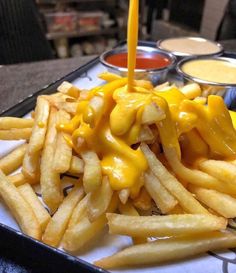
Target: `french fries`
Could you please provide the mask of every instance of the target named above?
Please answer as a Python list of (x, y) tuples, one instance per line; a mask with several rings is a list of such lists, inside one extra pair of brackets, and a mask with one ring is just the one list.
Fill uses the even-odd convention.
[(83, 173), (84, 169), (84, 163), (82, 159), (76, 156), (72, 156), (69, 169), (68, 170), (69, 173), (74, 175), (78, 175)]
[(60, 183), (60, 174), (56, 172), (53, 168), (53, 162), (56, 143), (56, 138), (57, 134), (56, 127), (56, 109), (52, 108), (50, 113), (48, 129), (44, 146), (42, 153), (40, 169), (40, 180), (42, 195), (43, 200), (49, 208), (51, 212), (55, 212), (55, 211), (59, 206), (62, 201), (62, 193)]
[(156, 103), (152, 102), (151, 104), (146, 105), (143, 111), (142, 116), (142, 124), (149, 125), (157, 122), (166, 118), (165, 113)]
[(10, 153), (4, 157), (0, 159), (0, 169), (5, 173), (3, 174), (7, 175), (18, 169), (22, 164), (25, 153), (26, 152), (27, 144), (22, 144), (22, 145), (18, 147)]
[[(64, 173), (68, 171), (70, 167), (72, 155), (72, 148), (68, 143), (66, 139), (66, 135), (67, 137), (69, 136), (62, 132), (58, 132), (57, 137), (55, 151), (53, 162), (53, 168), (55, 172), (60, 173)], [(69, 122), (70, 120), (70, 115), (66, 112), (63, 110), (59, 110), (57, 113), (57, 122), (58, 124), (62, 123), (65, 124)]]
[(40, 171), (40, 165), (39, 167), (40, 159), (40, 152), (35, 153), (33, 154), (29, 154), (28, 149), (28, 147), (23, 160), (22, 170), (22, 174), (33, 183), (37, 183), (39, 181)]
[(236, 167), (235, 165), (224, 161), (218, 160), (204, 160), (206, 161), (201, 161), (199, 164), (199, 168), (205, 172), (213, 176), (222, 181), (223, 181), (227, 184), (231, 184), (235, 185), (236, 183)]
[(50, 219), (50, 216), (46, 209), (44, 208), (42, 204), (39, 200), (32, 187), (27, 183), (21, 185), (17, 188), (24, 199), (31, 207), (41, 227), (41, 230), (44, 231)]
[(162, 164), (156, 157), (154, 153), (150, 150), (146, 144), (142, 143), (141, 148), (146, 157), (149, 164), (149, 166), (152, 171), (159, 179), (162, 184), (178, 201), (185, 211), (190, 213), (197, 214), (208, 214), (209, 212), (192, 196), (190, 192), (188, 192), (176, 178), (167, 171), (167, 170)]
[[(79, 220), (79, 222), (73, 225), (69, 228), (66, 231), (62, 241), (63, 248), (69, 251), (74, 251), (79, 250), (89, 241), (99, 232), (104, 228), (107, 222), (106, 215), (104, 214), (100, 216), (95, 220), (95, 221), (91, 223), (86, 215)], [(110, 212), (115, 211), (117, 207), (117, 196), (114, 195), (108, 208), (109, 213)]]
[(70, 83), (65, 81), (56, 89), (59, 91), (59, 92), (75, 98), (78, 98), (79, 96), (80, 90), (76, 87)]
[[(124, 204), (120, 203), (119, 206), (119, 211), (121, 214), (135, 216), (139, 216), (139, 213), (138, 212), (134, 207), (130, 201), (129, 201)], [(139, 236), (140, 237), (132, 237), (133, 243), (135, 244), (139, 244), (147, 242), (147, 238)]]
[(196, 198), (201, 202), (221, 215), (226, 218), (235, 218), (236, 216), (236, 199), (231, 196), (211, 189), (207, 189), (198, 187), (192, 185), (189, 187), (191, 192), (195, 194)]
[(140, 191), (138, 196), (137, 197), (133, 199), (133, 203), (136, 208), (143, 210), (149, 210), (151, 207), (152, 206), (151, 201), (152, 200), (149, 194), (143, 186)]
[[(197, 170), (193, 170), (186, 167), (180, 162), (174, 149), (169, 148), (168, 150), (166, 147), (165, 152), (166, 156), (169, 163), (177, 175), (184, 180), (187, 181), (192, 184), (202, 187), (212, 188), (221, 192), (228, 193), (229, 193), (235, 192), (236, 189), (234, 184), (232, 182), (225, 179), (225, 184), (222, 184), (216, 177), (217, 170), (217, 169), (210, 173), (215, 175), (211, 176), (209, 172), (207, 173)], [(203, 167), (203, 162), (199, 164)]]
[(87, 217), (82, 218), (79, 223), (78, 223), (71, 228), (66, 231), (62, 241), (62, 245), (65, 250), (70, 251), (75, 251), (79, 250), (89, 241), (104, 228), (107, 222), (106, 217), (107, 216), (103, 215), (98, 218), (98, 219), (91, 223)]
[(113, 195), (113, 191), (111, 188), (109, 180), (107, 176), (103, 177), (103, 178), (101, 186), (96, 190), (91, 193), (90, 196), (88, 204), (88, 216), (90, 221), (92, 222), (95, 220), (106, 211), (111, 201), (112, 195)]
[(75, 187), (68, 195), (64, 200), (60, 206), (57, 211), (50, 220), (43, 235), (43, 242), (44, 242), (52, 246), (58, 246), (68, 224), (69, 220), (74, 208), (78, 202), (82, 199), (84, 192), (82, 188), (80, 187), (75, 186)]
[(215, 232), (211, 232), (203, 235), (178, 238), (172, 238), (164, 240), (159, 240), (147, 244), (143, 244), (129, 247), (109, 257), (107, 257), (95, 262), (95, 265), (99, 266), (106, 269), (135, 265), (144, 265), (156, 263), (157, 264), (165, 262), (178, 260), (193, 256), (204, 252), (228, 248), (234, 248), (236, 244), (236, 236), (232, 234), (228, 233)]
[(123, 189), (118, 192), (118, 195), (120, 200), (122, 204), (126, 204), (126, 203), (128, 200), (130, 194), (130, 190), (127, 188), (125, 189)]
[(32, 134), (30, 138), (28, 150), (29, 155), (30, 154), (34, 154), (41, 150), (43, 148), (44, 140), (47, 128), (47, 124), (49, 115), (49, 105), (48, 101), (43, 98), (39, 97), (37, 100), (37, 105), (35, 111), (35, 122), (32, 130)]
[(149, 171), (145, 173), (144, 178), (145, 176), (145, 187), (148, 192), (152, 198), (155, 202), (157, 206), (161, 211), (162, 213), (166, 213), (173, 209), (178, 203), (178, 202), (174, 196), (169, 193), (167, 189), (163, 186), (156, 176), (149, 170)]
[(200, 86), (196, 83), (190, 83), (192, 84), (188, 84), (181, 88), (181, 92), (189, 99), (194, 99), (200, 96), (201, 96), (202, 91), (201, 90)]
[(195, 215), (191, 214), (158, 216), (134, 216), (122, 215), (111, 213), (106, 213), (109, 227), (109, 232), (112, 234), (119, 234), (131, 236), (138, 236), (151, 237), (174, 236), (179, 236), (185, 234), (185, 235), (189, 234), (200, 233), (225, 229), (228, 222), (223, 218), (211, 215)]
[(81, 152), (81, 156), (84, 161), (85, 165), (84, 164), (83, 182), (84, 188), (86, 193), (92, 192), (99, 188), (100, 184), (101, 186), (102, 178), (102, 173), (101, 168), (100, 161), (96, 153), (92, 151), (83, 151), (85, 152)]
[(32, 128), (34, 123), (34, 120), (32, 119), (17, 118), (13, 117), (0, 117), (0, 130), (9, 130), (15, 128), (16, 130), (16, 128), (20, 129), (25, 128)]
[(70, 232), (70, 228), (71, 228), (77, 224), (80, 220), (86, 216), (87, 216), (87, 207), (90, 196), (90, 194), (88, 194), (79, 202), (78, 203), (74, 209), (72, 215), (68, 224), (68, 230), (65, 232)]
[(0, 140), (22, 140), (20, 139), (28, 140), (30, 138), (32, 130), (31, 128), (19, 128), (21, 129), (15, 128), (17, 129), (13, 128), (12, 129), (4, 130), (0, 130)]
[[(168, 83), (154, 88), (149, 81), (135, 80), (132, 93), (126, 88), (127, 79), (110, 73), (104, 73), (101, 77), (109, 83), (84, 91), (67, 82), (58, 87), (58, 93), (38, 97), (35, 111), (32, 115), (33, 119), (0, 118), (0, 137), (7, 140), (16, 139), (29, 139), (28, 143), (20, 146), (0, 160), (0, 195), (10, 209), (23, 232), (52, 246), (72, 252), (83, 250), (107, 225), (111, 234), (130, 236), (134, 245), (111, 256), (97, 261), (96, 264), (105, 268), (155, 263), (184, 258), (210, 250), (236, 246), (236, 235), (226, 231), (228, 221), (236, 215), (236, 169), (235, 165), (236, 143), (236, 135), (228, 112), (220, 98), (210, 97), (210, 105), (203, 106), (201, 89), (195, 85), (185, 86), (180, 90), (175, 86)], [(221, 131), (225, 123), (225, 140)], [(225, 142), (221, 148), (217, 146), (220, 141)], [(19, 168), (20, 173), (13, 173)]]
[(17, 187), (26, 183), (30, 183), (32, 181), (28, 179), (21, 173), (17, 173), (17, 174), (7, 176), (8, 180)]
[(41, 228), (39, 223), (31, 207), (25, 200), (17, 189), (7, 178), (0, 169), (0, 194), (3, 199), (9, 208), (16, 219), (21, 228), (23, 232), (30, 236), (31, 236), (36, 239), (40, 239), (41, 237)]

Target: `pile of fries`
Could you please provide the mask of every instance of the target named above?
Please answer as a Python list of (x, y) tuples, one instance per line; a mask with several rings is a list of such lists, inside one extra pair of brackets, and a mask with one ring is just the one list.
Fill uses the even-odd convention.
[[(236, 235), (227, 229), (228, 219), (236, 217), (236, 132), (233, 126), (231, 115), (220, 96), (202, 97), (202, 91), (197, 84), (190, 84), (180, 89), (168, 84), (153, 87), (149, 81), (136, 80), (133, 90), (127, 90), (127, 79), (108, 73), (104, 73), (99, 76), (108, 83), (90, 90), (81, 90), (67, 82), (62, 83), (55, 94), (39, 96), (31, 119), (7, 117), (0, 118), (0, 140), (17, 140), (24, 139), (25, 143), (0, 159), (0, 195), (24, 233), (55, 247), (62, 247), (65, 251), (73, 252), (81, 249), (108, 225), (109, 233), (130, 236), (133, 241), (133, 245), (113, 255), (94, 262), (105, 269), (143, 264), (160, 263), (188, 257), (211, 250), (236, 247)], [(63, 195), (63, 183), (65, 179), (72, 187), (67, 196)], [(42, 201), (36, 194), (35, 188), (41, 188)], [(158, 208), (160, 215), (153, 215), (154, 208)]]

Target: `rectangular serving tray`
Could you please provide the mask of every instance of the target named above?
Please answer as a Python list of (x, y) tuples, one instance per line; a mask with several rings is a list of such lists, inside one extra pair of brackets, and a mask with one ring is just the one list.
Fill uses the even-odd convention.
[[(56, 248), (51, 247), (26, 235), (21, 232), (11, 228), (8, 226), (0, 223), (0, 256), (13, 261), (17, 264), (23, 265), (27, 268), (31, 268), (29, 272), (36, 273), (34, 272), (47, 273), (47, 272), (54, 273), (81, 273), (88, 272), (103, 273), (108, 272), (97, 267), (75, 256), (66, 253)], [(73, 71), (67, 75), (57, 80), (49, 85), (29, 96), (25, 99), (9, 109), (1, 113), (0, 116), (11, 116), (22, 117), (31, 111), (35, 107), (37, 96), (45, 94), (50, 94), (56, 91), (57, 87), (64, 81), (72, 82), (84, 74), (99, 63), (99, 56), (88, 63)], [(138, 45), (145, 46), (150, 46), (155, 47), (156, 43), (152, 42), (140, 41)], [(236, 58), (236, 54), (232, 53), (226, 53), (225, 56)], [(127, 41), (123, 41), (117, 46), (124, 46)], [(0, 273), (1, 269), (1, 263), (0, 266)]]

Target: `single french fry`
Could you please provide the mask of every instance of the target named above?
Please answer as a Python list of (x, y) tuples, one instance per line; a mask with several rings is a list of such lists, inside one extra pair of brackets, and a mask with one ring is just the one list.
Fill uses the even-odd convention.
[(195, 97), (193, 101), (200, 104), (205, 105), (207, 102), (207, 98), (205, 97), (199, 96), (201, 97)]
[(47, 96), (43, 96), (50, 104), (51, 106), (55, 107), (59, 110), (63, 110), (75, 116), (78, 105), (78, 102), (75, 101), (75, 98), (65, 95), (61, 94), (63, 93), (58, 93), (57, 92), (58, 96), (51, 96), (53, 95)]
[(68, 229), (72, 228), (74, 226), (83, 218), (87, 216), (87, 207), (90, 196), (90, 194), (88, 194), (79, 202), (78, 203), (74, 209), (68, 225)]
[(83, 120), (90, 125), (91, 128), (95, 127), (96, 125), (100, 120), (102, 116), (104, 108), (104, 98), (99, 96), (94, 96), (90, 101), (88, 110), (83, 112)]
[(150, 209), (152, 204), (151, 203), (151, 198), (149, 194), (146, 190), (145, 187), (142, 187), (139, 193), (139, 194), (133, 201), (134, 206), (139, 209), (144, 210), (148, 210)]
[(66, 231), (62, 241), (62, 245), (65, 250), (70, 251), (76, 251), (80, 249), (97, 234), (104, 228), (107, 222), (105, 215), (101, 215), (98, 219), (91, 223), (87, 217), (82, 218), (79, 223), (77, 223), (74, 227), (69, 229)]
[(167, 212), (169, 213), (166, 213), (170, 215), (173, 214), (185, 214), (185, 212), (182, 207), (178, 204), (171, 210)]
[(231, 233), (225, 233), (216, 231), (216, 232), (207, 233), (197, 236), (193, 236), (177, 238), (171, 238), (163, 240), (158, 240), (154, 242), (129, 247), (111, 256), (107, 257), (95, 262), (95, 265), (99, 266), (105, 269), (109, 269), (114, 268), (134, 265), (157, 264), (165, 262), (178, 260), (194, 256), (204, 252), (222, 249), (230, 248), (234, 248), (236, 245), (236, 236)]
[(219, 214), (227, 218), (235, 218), (236, 216), (236, 199), (229, 195), (222, 193), (218, 192), (214, 190), (202, 188), (191, 185), (190, 186), (189, 188), (192, 193), (194, 193), (197, 199), (204, 204), (215, 211)]
[(35, 120), (34, 125), (32, 129), (32, 134), (29, 141), (28, 153), (30, 154), (34, 154), (41, 150), (42, 150), (44, 143), (47, 127), (48, 120), (49, 114), (49, 104), (47, 100), (41, 97), (38, 97), (35, 112)]
[(156, 136), (154, 135), (152, 130), (146, 125), (143, 125), (140, 131), (139, 137), (138, 135), (137, 143), (142, 142), (149, 143), (147, 144), (153, 143), (155, 142)]
[(138, 212), (132, 204), (130, 200), (128, 200), (125, 204), (119, 203), (119, 204), (118, 208), (121, 214), (126, 215), (135, 216), (139, 216), (139, 213)]
[(27, 183), (24, 184), (18, 187), (18, 189), (20, 193), (26, 202), (29, 204), (33, 211), (41, 227), (41, 230), (44, 231), (50, 219), (50, 216), (47, 210), (45, 209), (35, 193), (31, 186)]
[[(105, 214), (102, 214), (98, 219), (91, 223), (88, 218), (87, 216), (83, 217), (78, 223), (67, 229), (65, 233), (62, 241), (62, 245), (65, 250), (71, 251), (75, 251), (80, 249), (88, 242), (106, 226), (107, 220)], [(113, 210), (114, 212), (117, 207), (117, 202), (118, 200), (116, 195), (113, 195), (113, 197), (109, 206), (108, 211), (112, 212)]]
[(109, 230), (110, 234), (118, 234), (132, 236), (156, 237), (175, 236), (179, 236), (183, 235), (200, 233), (225, 229), (227, 225), (227, 221), (225, 218), (219, 217), (212, 215), (208, 215), (198, 214), (200, 215), (187, 214), (156, 216), (130, 216), (111, 213), (106, 214), (108, 220)]
[(40, 225), (31, 207), (30, 206), (24, 199), (21, 195), (18, 190), (7, 178), (0, 169), (0, 194), (3, 199), (9, 208), (24, 233), (36, 239), (40, 239), (41, 237), (41, 230)]
[(62, 195), (60, 179), (60, 174), (53, 170), (53, 161), (55, 149), (57, 132), (56, 127), (56, 108), (51, 108), (46, 139), (42, 153), (40, 169), (40, 181), (42, 196), (44, 202), (49, 208), (51, 212), (54, 212), (59, 206), (62, 201)]
[(33, 154), (29, 154), (28, 149), (30, 147), (27, 147), (27, 150), (24, 157), (23, 161), (22, 170), (22, 174), (29, 180), (31, 180), (30, 184), (39, 182), (40, 170), (40, 156), (41, 152), (40, 151)]
[(84, 163), (82, 159), (76, 156), (72, 156), (69, 169), (68, 171), (70, 174), (77, 175), (82, 174), (84, 171)]
[[(121, 214), (126, 215), (135, 216), (139, 216), (139, 214), (137, 210), (135, 208), (131, 203), (130, 201), (129, 201), (124, 204), (120, 203), (118, 207)], [(139, 244), (147, 242), (147, 238), (143, 237), (139, 236), (141, 237), (132, 237), (133, 243), (135, 244)]]
[(72, 177), (68, 176), (64, 176), (60, 179), (62, 184), (65, 184), (70, 185), (68, 184), (73, 185), (77, 185), (79, 181), (79, 178)]
[(170, 83), (169, 82), (165, 82), (165, 83), (158, 85), (154, 87), (154, 91), (162, 91), (162, 90), (170, 87)]
[(147, 159), (149, 166), (153, 173), (157, 176), (164, 187), (176, 198), (183, 209), (187, 212), (195, 214), (209, 214), (209, 213), (192, 195), (189, 191), (185, 189), (183, 185), (171, 174), (169, 172), (156, 157), (155, 155), (149, 148), (146, 144), (142, 143), (140, 147)]
[(232, 193), (232, 192), (236, 193), (236, 189), (234, 184), (229, 181), (225, 181), (225, 183), (223, 183), (216, 178), (206, 173), (199, 170), (193, 170), (186, 167), (180, 162), (176, 153), (173, 149), (169, 148), (165, 148), (164, 151), (165, 151), (165, 155), (170, 165), (174, 171), (176, 175), (185, 181), (186, 181), (197, 186), (211, 188), (221, 192), (228, 193)]
[(28, 179), (21, 173), (17, 173), (17, 174), (7, 176), (7, 179), (13, 184), (17, 187), (26, 183), (30, 183), (33, 181)]
[(78, 108), (78, 103), (76, 102), (63, 102), (65, 103), (61, 103), (57, 105), (59, 107), (57, 108), (65, 111), (70, 114), (74, 115), (76, 114), (77, 106)]
[(0, 130), (8, 130), (14, 128), (22, 129), (23, 128), (32, 128), (33, 124), (34, 124), (34, 120), (32, 119), (28, 119), (12, 117), (0, 117)]
[(70, 83), (66, 81), (64, 81), (57, 89), (58, 91), (62, 93), (70, 96), (76, 98), (78, 98), (80, 94), (80, 89)]
[(55, 247), (58, 246), (63, 236), (66, 229), (74, 208), (75, 208), (76, 204), (81, 200), (84, 194), (84, 192), (82, 188), (75, 187), (68, 195), (63, 201), (56, 212), (50, 220), (43, 235), (43, 242), (50, 245)]
[(149, 170), (149, 171), (144, 174), (145, 182), (145, 187), (148, 192), (156, 204), (157, 206), (161, 211), (164, 214), (172, 210), (178, 203), (178, 202), (174, 196), (170, 194), (168, 190), (164, 187), (156, 176)]
[[(58, 132), (57, 137), (55, 151), (53, 162), (53, 169), (58, 173), (63, 173), (67, 172), (70, 167), (71, 160), (72, 156), (72, 148), (68, 143), (65, 138), (67, 134), (63, 132)], [(57, 113), (57, 123), (62, 124), (60, 123), (65, 124), (69, 122), (70, 120), (70, 115), (66, 112), (63, 110), (59, 110)]]
[(92, 192), (99, 188), (100, 184), (101, 186), (102, 178), (102, 174), (100, 161), (97, 155), (94, 151), (89, 150), (81, 152), (81, 156), (84, 161), (85, 165), (84, 166), (83, 183), (84, 187), (86, 193)]
[(112, 82), (113, 81), (121, 78), (122, 77), (118, 75), (110, 72), (105, 71), (107, 72), (103, 72), (98, 75), (99, 78), (103, 80), (108, 82)]
[(139, 79), (138, 80), (134, 80), (134, 86), (143, 88), (151, 91), (153, 88), (153, 83), (152, 85), (151, 81)]
[(7, 175), (18, 169), (22, 164), (25, 153), (26, 152), (27, 144), (22, 144), (11, 152), (2, 158), (0, 160), (0, 169), (5, 173), (3, 174)]
[(199, 84), (195, 83), (192, 83), (185, 85), (179, 90), (189, 99), (193, 99), (197, 97), (201, 96), (201, 94), (202, 92), (200, 87)]
[(100, 216), (106, 211), (111, 201), (112, 195), (113, 195), (113, 191), (110, 185), (109, 178), (106, 176), (104, 176), (102, 180), (102, 183), (100, 187), (96, 190), (91, 193), (90, 196), (88, 204), (88, 217), (91, 222), (95, 221)]
[(228, 184), (229, 182), (235, 185), (236, 185), (236, 166), (233, 164), (225, 161), (219, 160), (206, 160), (204, 161), (199, 162), (199, 167), (202, 171), (206, 172), (216, 178), (220, 180), (226, 182), (221, 184), (225, 187), (225, 183), (226, 183)]
[(148, 125), (153, 124), (166, 118), (165, 112), (155, 103), (153, 102), (151, 103), (146, 105), (144, 108), (142, 115), (142, 121), (141, 119), (142, 124)]
[(12, 129), (4, 130), (0, 130), (0, 140), (19, 140), (23, 139), (28, 140), (30, 137), (32, 132), (32, 128), (14, 128)]
[(127, 202), (130, 195), (130, 190), (129, 188), (125, 188), (125, 189), (120, 190), (118, 193), (119, 198), (122, 204), (126, 204), (126, 202)]

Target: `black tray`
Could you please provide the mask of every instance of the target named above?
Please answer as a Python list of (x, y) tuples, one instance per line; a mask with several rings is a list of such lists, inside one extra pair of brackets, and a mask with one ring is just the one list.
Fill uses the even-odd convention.
[[(36, 273), (34, 272), (47, 273), (47, 272), (54, 273), (82, 273), (86, 272), (103, 273), (108, 272), (82, 260), (75, 256), (73, 256), (55, 248), (49, 246), (7, 226), (0, 223), (0, 272), (29, 272)], [(0, 116), (14, 116), (19, 117), (23, 116), (29, 112), (35, 107), (37, 96), (45, 94), (50, 94), (56, 91), (57, 87), (64, 81), (73, 81), (85, 73), (94, 66), (99, 63), (99, 56), (88, 63), (75, 70), (69, 74), (38, 91), (9, 109), (1, 113)], [(14, 269), (15, 263), (21, 265), (28, 269), (17, 269), (18, 267), (13, 271), (8, 271), (8, 269), (2, 269), (3, 263), (11, 264)], [(153, 42), (140, 41), (138, 45), (145, 46), (145, 45), (155, 47), (157, 43)], [(236, 58), (236, 54), (228, 52), (224, 54), (224, 56)], [(123, 41), (117, 46), (124, 46), (127, 41)], [(1, 257), (3, 257), (3, 262), (1, 261)]]

